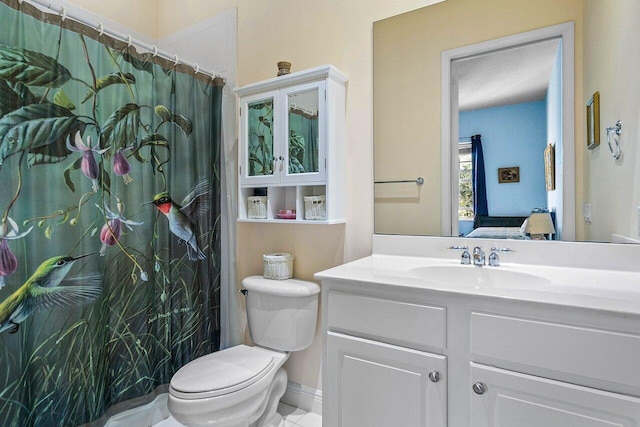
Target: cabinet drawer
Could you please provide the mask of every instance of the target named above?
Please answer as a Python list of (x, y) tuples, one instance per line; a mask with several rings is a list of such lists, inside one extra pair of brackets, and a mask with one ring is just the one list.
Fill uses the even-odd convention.
[(331, 330), (347, 332), (354, 335), (412, 348), (433, 351), (446, 349), (446, 311), (444, 307), (432, 306), (354, 295), (330, 290), (328, 297), (327, 317), (328, 327)]
[(471, 316), (471, 351), (472, 355), (524, 365), (636, 387), (640, 384), (640, 365), (637, 361), (640, 356), (640, 336), (636, 335), (592, 328), (474, 312)]

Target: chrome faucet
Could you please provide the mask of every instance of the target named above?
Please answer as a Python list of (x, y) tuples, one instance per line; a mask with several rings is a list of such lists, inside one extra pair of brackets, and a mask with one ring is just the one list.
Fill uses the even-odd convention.
[(477, 266), (484, 266), (485, 264), (485, 254), (481, 247), (477, 246), (473, 248), (473, 264)]
[(461, 264), (466, 265), (472, 264), (471, 263), (471, 257), (469, 252), (468, 251), (468, 246), (451, 246), (446, 249), (460, 250), (462, 251), (461, 258)]
[(498, 254), (498, 252), (506, 253), (511, 252), (515, 252), (515, 251), (509, 248), (502, 248), (492, 247), (491, 249), (491, 253), (489, 257), (489, 265), (492, 266), (496, 267), (500, 265), (500, 260)]

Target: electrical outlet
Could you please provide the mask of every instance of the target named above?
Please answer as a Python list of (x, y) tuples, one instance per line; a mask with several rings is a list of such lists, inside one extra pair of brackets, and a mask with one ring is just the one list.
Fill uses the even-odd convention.
[[(583, 204), (583, 217), (585, 222), (590, 223), (592, 222), (592, 206), (590, 203), (587, 203)], [(640, 211), (640, 206), (639, 208), (639, 213)], [(640, 228), (639, 231), (640, 233)]]

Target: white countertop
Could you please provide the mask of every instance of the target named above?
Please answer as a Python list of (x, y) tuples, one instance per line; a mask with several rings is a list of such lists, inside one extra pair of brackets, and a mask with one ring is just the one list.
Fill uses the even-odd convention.
[[(637, 248), (631, 248), (637, 271), (606, 268), (606, 262), (599, 260), (596, 268), (585, 268), (582, 258), (576, 263), (579, 267), (571, 266), (571, 257), (583, 255), (580, 248), (567, 244), (551, 249), (537, 246), (543, 252), (562, 250), (567, 266), (537, 264), (505, 261), (519, 258), (510, 254), (502, 254), (500, 267), (461, 265), (459, 254), (443, 249), (435, 256), (415, 256), (407, 254), (406, 239), (401, 239), (405, 247), (402, 255), (388, 254), (394, 251), (386, 244), (384, 253), (378, 253), (316, 274), (316, 278), (323, 280), (327, 279), (401, 287), (407, 289), (421, 289), (490, 297), (511, 299), (635, 314), (640, 314), (640, 258), (635, 258)], [(442, 274), (437, 278), (430, 277), (430, 267), (441, 267), (440, 272), (464, 273), (463, 276), (489, 277), (493, 274), (505, 276), (506, 280), (489, 281), (442, 280)], [(625, 249), (608, 247), (617, 257)], [(526, 280), (532, 276), (522, 276), (523, 280), (518, 280), (519, 274), (535, 276), (535, 280)], [(527, 255), (531, 257), (531, 249), (527, 246)], [(438, 247), (445, 248), (440, 240)], [(487, 258), (490, 252), (485, 248)], [(595, 256), (603, 257), (596, 252)]]

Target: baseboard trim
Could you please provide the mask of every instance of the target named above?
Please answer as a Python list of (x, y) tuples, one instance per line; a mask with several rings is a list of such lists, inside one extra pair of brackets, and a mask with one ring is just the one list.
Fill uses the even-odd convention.
[(322, 414), (322, 392), (323, 391), (292, 382), (288, 382), (288, 384), (285, 393), (281, 399), (282, 402), (309, 412), (320, 414)]

